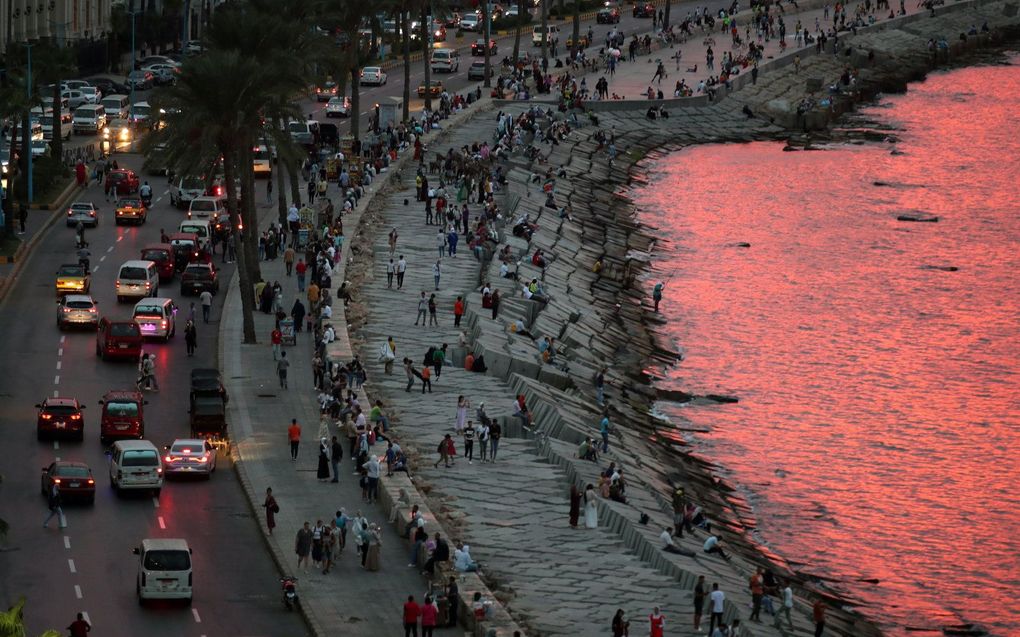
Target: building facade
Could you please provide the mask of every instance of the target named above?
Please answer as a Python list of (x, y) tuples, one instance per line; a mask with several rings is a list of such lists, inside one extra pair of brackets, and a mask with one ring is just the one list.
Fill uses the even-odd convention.
[(0, 51), (6, 50), (7, 42), (23, 42), (44, 39), (52, 39), (62, 44), (71, 44), (83, 40), (97, 40), (106, 36), (111, 27), (111, 0), (0, 0)]

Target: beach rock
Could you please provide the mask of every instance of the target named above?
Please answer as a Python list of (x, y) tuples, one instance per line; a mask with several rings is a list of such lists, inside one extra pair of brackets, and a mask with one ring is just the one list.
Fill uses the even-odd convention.
[(935, 270), (947, 272), (955, 272), (959, 270), (959, 268), (955, 266), (945, 266), (929, 265), (921, 266), (921, 269), (928, 270)]
[(747, 242), (737, 242), (735, 243), (727, 244), (727, 247), (748, 248), (751, 247), (751, 244)]
[(908, 222), (923, 222), (934, 223), (940, 221), (937, 216), (917, 214), (902, 214), (897, 216), (897, 220)]
[(714, 394), (707, 394), (703, 398), (719, 403), (738, 403), (739, 399), (736, 397), (724, 395)]

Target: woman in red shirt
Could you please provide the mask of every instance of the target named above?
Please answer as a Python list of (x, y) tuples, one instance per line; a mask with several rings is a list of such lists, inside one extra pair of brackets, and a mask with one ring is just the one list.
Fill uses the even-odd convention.
[(408, 600), (403, 606), (403, 621), (405, 632), (405, 637), (412, 635), (417, 636), (417, 627), (418, 619), (421, 614), (421, 608), (414, 600), (414, 596), (409, 594)]
[(437, 624), (438, 612), (438, 608), (432, 599), (432, 597), (427, 595), (421, 608), (421, 617), (422, 637), (433, 637), (433, 631)]

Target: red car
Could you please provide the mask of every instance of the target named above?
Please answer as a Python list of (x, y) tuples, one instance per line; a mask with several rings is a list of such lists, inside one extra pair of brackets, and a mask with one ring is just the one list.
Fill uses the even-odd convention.
[(93, 504), (95, 497), (95, 482), (91, 470), (84, 462), (57, 461), (42, 469), (41, 484), (41, 491), (44, 496), (48, 496), (55, 483), (61, 496), (63, 499), (82, 498), (89, 504)]
[(141, 354), (143, 339), (141, 331), (137, 323), (132, 320), (123, 320), (113, 321), (105, 317), (100, 320), (97, 333), (96, 354), (104, 360), (108, 358), (122, 358), (134, 361), (138, 360)]
[(39, 410), (37, 418), (37, 438), (41, 440), (48, 436), (69, 436), (82, 441), (84, 437), (84, 421), (82, 411), (84, 407), (74, 398), (54, 397), (46, 399), (43, 403), (35, 405)]
[(148, 403), (140, 392), (131, 390), (108, 391), (99, 403), (103, 407), (101, 416), (100, 431), (100, 439), (103, 445), (114, 439), (143, 439), (145, 430), (144, 421), (144, 405)]
[(650, 3), (639, 3), (634, 6), (632, 13), (633, 17), (638, 18), (650, 18), (655, 15), (656, 9), (654, 5)]
[[(485, 56), (485, 41), (482, 37), (471, 44), (471, 56)], [(498, 47), (494, 39), (490, 39), (489, 46), (490, 56), (493, 56), (497, 54)]]
[(111, 171), (107, 174), (105, 189), (117, 195), (127, 195), (139, 192), (140, 182), (139, 177), (134, 171), (127, 169), (117, 169)]
[(176, 260), (173, 247), (168, 243), (164, 244), (152, 244), (145, 247), (141, 250), (140, 259), (144, 260), (153, 261), (156, 265), (161, 282), (169, 281), (174, 278), (176, 271)]

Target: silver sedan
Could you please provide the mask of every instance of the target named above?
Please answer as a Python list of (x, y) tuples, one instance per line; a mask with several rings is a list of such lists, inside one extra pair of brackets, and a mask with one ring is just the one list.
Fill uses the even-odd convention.
[(176, 439), (166, 450), (164, 458), (164, 469), (166, 476), (200, 475), (208, 479), (215, 470), (217, 454), (215, 448), (207, 440), (197, 439)]

